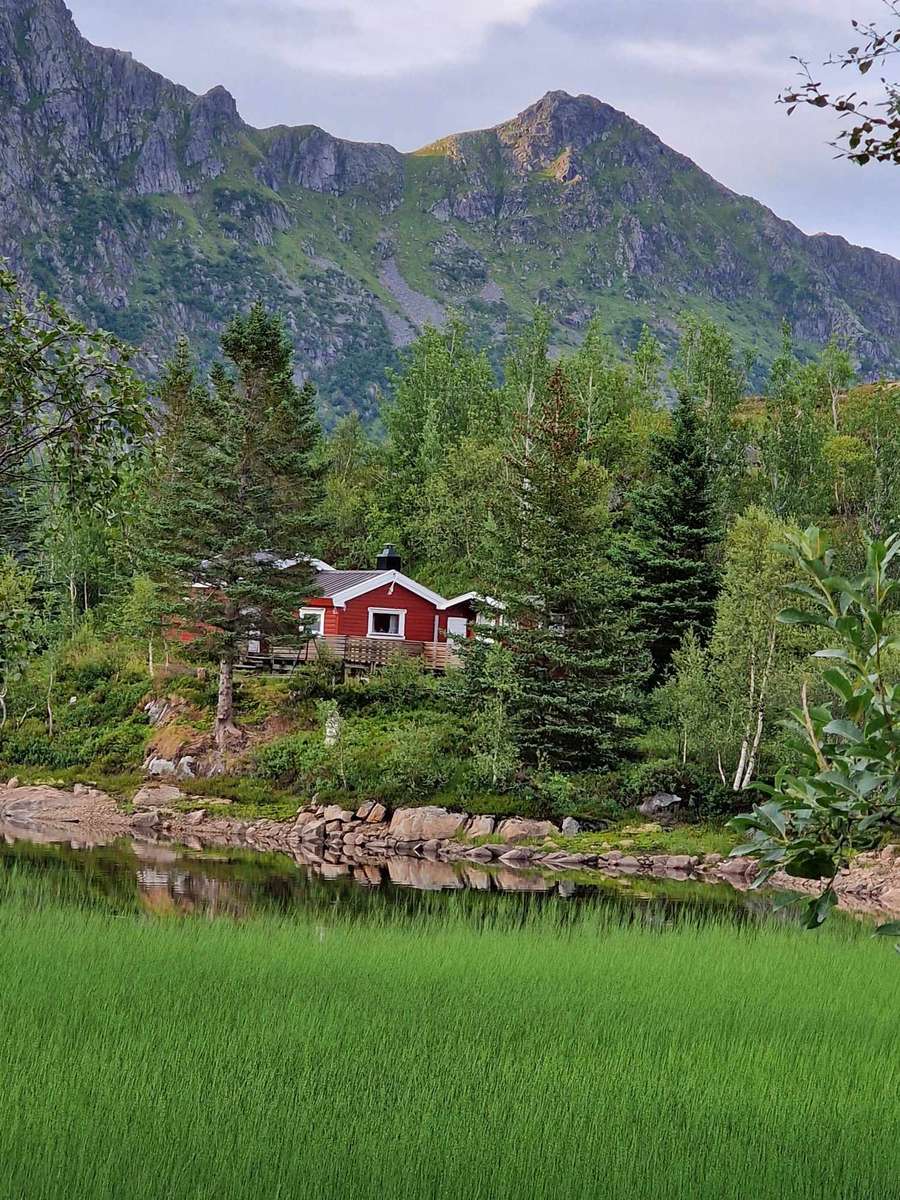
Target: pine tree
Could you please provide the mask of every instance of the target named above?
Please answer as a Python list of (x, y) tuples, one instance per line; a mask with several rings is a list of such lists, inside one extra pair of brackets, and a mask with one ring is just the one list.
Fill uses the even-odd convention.
[(512, 485), (501, 515), (492, 574), (486, 589), (504, 605), (502, 624), (490, 633), (508, 652), (518, 683), (508, 702), (513, 732), (524, 761), (565, 770), (609, 766), (625, 754), (635, 731), (637, 694), (644, 675), (644, 658), (628, 619), (629, 581), (616, 564), (602, 470), (587, 459), (578, 405), (558, 368), (542, 386), (538, 370), (523, 417), (517, 451), (510, 459)]
[[(314, 388), (294, 383), (291, 346), (280, 319), (256, 304), (246, 317), (235, 317), (222, 336), (222, 347), (231, 369), (219, 363), (212, 368), (210, 388), (196, 380), (181, 351), (165, 378), (177, 379), (180, 400), (160, 441), (163, 451), (151, 497), (152, 515), (147, 533), (148, 559), (174, 614), (198, 639), (198, 647), (219, 661), (219, 686), (214, 738), (220, 753), (233, 729), (233, 669), (243, 640), (254, 630), (281, 632), (296, 625), (297, 603), (312, 591), (312, 571), (301, 559), (312, 550), (319, 528), (322, 470), (313, 463), (320, 433), (313, 406)], [(301, 560), (290, 572), (283, 569), (284, 560)]]
[(632, 569), (638, 586), (637, 617), (653, 662), (652, 683), (661, 681), (674, 653), (688, 629), (694, 629), (703, 642), (711, 625), (716, 591), (715, 571), (711, 561), (711, 550), (715, 540), (715, 506), (712, 486), (694, 401), (683, 397), (676, 407), (668, 433), (657, 438), (651, 454), (647, 479), (636, 488), (633, 498), (630, 535)]

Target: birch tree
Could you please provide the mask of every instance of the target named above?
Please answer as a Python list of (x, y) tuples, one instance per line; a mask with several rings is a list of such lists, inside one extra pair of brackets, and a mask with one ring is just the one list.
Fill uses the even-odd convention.
[(792, 566), (777, 549), (789, 533), (786, 526), (768, 511), (753, 506), (735, 521), (726, 538), (724, 569), (709, 652), (711, 682), (718, 696), (721, 714), (717, 736), (717, 769), (723, 784), (736, 792), (747, 790), (756, 778), (765, 736), (786, 706), (785, 695), (797, 673), (797, 651), (785, 626), (779, 624), (778, 615), (784, 603), (783, 587), (792, 580)]

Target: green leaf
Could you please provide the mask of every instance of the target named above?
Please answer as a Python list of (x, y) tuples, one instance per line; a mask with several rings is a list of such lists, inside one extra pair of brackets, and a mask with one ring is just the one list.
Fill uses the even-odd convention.
[(814, 850), (802, 851), (784, 866), (786, 873), (793, 877), (811, 879), (821, 879), (831, 876), (834, 870), (834, 860), (832, 854), (820, 847)]
[(837, 897), (833, 890), (829, 887), (819, 896), (810, 901), (807, 907), (807, 914), (805, 925), (806, 929), (815, 929), (822, 925), (827, 918), (831, 910), (837, 903)]
[(824, 626), (828, 627), (829, 623), (825, 618), (793, 608), (787, 608), (779, 612), (777, 619), (780, 623), (788, 625), (807, 626)]
[(895, 936), (900, 935), (900, 921), (892, 921), (879, 925), (875, 930), (873, 936)]

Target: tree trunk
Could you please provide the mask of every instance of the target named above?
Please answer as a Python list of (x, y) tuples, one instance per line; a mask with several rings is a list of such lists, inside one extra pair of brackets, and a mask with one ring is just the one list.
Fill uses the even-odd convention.
[(229, 656), (220, 659), (218, 695), (215, 726), (215, 739), (216, 747), (220, 752), (224, 750), (228, 735), (237, 732), (233, 719), (233, 659)]

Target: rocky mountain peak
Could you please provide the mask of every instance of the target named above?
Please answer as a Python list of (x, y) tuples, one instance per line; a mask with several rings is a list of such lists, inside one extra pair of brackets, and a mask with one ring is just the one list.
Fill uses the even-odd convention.
[(626, 119), (612, 107), (589, 95), (572, 96), (567, 91), (551, 91), (512, 119), (496, 127), (497, 135), (520, 172), (524, 174), (549, 167), (565, 152), (580, 151), (597, 141), (613, 124)]

